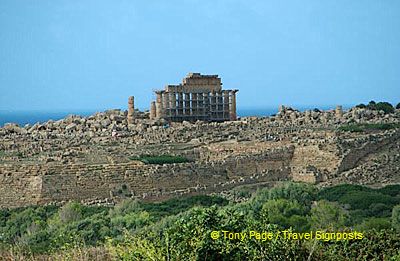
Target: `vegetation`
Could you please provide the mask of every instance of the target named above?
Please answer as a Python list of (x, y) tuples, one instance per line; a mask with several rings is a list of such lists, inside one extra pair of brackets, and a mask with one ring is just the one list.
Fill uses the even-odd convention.
[[(146, 203), (133, 200), (125, 200), (113, 207), (85, 206), (75, 202), (71, 202), (63, 206), (29, 207), (17, 209), (4, 209), (0, 211), (0, 256), (15, 259), (33, 256), (37, 257), (50, 256), (54, 259), (83, 260), (111, 259), (126, 260), (265, 260), (332, 260), (397, 260), (400, 255), (400, 184), (377, 189), (354, 185), (342, 185), (319, 189), (312, 185), (299, 183), (287, 183), (275, 188), (262, 189), (253, 194), (248, 200), (241, 203), (229, 203), (226, 199), (216, 196), (198, 196), (175, 199), (157, 203)], [(244, 232), (255, 231), (276, 233), (285, 229), (292, 232), (323, 231), (355, 231), (364, 232), (362, 240), (296, 240), (280, 237), (274, 237), (265, 242), (255, 239), (224, 239), (221, 231)], [(210, 236), (213, 231), (219, 231), (220, 238), (214, 240)]]
[(400, 123), (375, 123), (377, 124), (371, 123), (365, 123), (363, 124), (355, 124), (343, 125), (338, 128), (338, 129), (342, 131), (355, 132), (375, 131), (378, 130), (387, 130), (391, 129), (398, 128), (400, 127)]
[(153, 155), (142, 155), (138, 157), (133, 157), (129, 158), (132, 160), (137, 160), (141, 161), (146, 164), (164, 164), (181, 163), (190, 162), (190, 160), (186, 158), (181, 156), (167, 155), (161, 155), (157, 156)]
[(396, 109), (400, 109), (400, 104), (399, 102), (396, 106)]
[[(375, 101), (371, 101), (367, 104), (369, 105), (362, 104), (362, 103), (356, 106), (358, 108), (366, 108), (372, 110), (380, 110), (384, 111), (385, 114), (392, 113), (394, 112), (394, 108), (393, 105), (388, 102), (380, 102), (376, 103)], [(399, 106), (399, 104), (395, 107)]]

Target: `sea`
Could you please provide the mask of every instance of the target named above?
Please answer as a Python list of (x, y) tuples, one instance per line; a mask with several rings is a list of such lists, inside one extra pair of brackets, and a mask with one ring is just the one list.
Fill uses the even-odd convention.
[[(81, 110), (47, 111), (43, 110), (39, 111), (38, 110), (26, 111), (0, 110), (0, 126), (3, 126), (7, 123), (15, 123), (20, 126), (24, 126), (28, 124), (32, 125), (36, 123), (43, 123), (52, 120), (56, 121), (64, 118), (70, 115), (90, 116), (100, 111), (105, 111), (103, 110)], [(263, 108), (238, 108), (237, 112), (239, 117), (256, 116), (260, 117), (265, 116), (270, 116), (278, 112), (278, 107), (267, 107)], [(335, 106), (330, 106), (310, 106), (292, 107), (301, 111), (313, 109), (318, 108), (322, 110), (326, 110), (335, 108)]]

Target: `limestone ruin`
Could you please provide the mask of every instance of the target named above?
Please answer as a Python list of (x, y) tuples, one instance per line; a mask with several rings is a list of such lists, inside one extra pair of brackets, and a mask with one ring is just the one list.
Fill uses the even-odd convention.
[(175, 85), (167, 85), (164, 90), (159, 90), (155, 91), (156, 95), (156, 101), (151, 101), (150, 112), (150, 119), (164, 119), (168, 121), (178, 122), (187, 121), (193, 122), (198, 120), (205, 121), (213, 121), (217, 122), (228, 121), (233, 121), (237, 119), (236, 110), (236, 92), (239, 90), (222, 90), (222, 86), (221, 79), (216, 75), (202, 75), (199, 73), (189, 73), (183, 80), (181, 84)]
[[(125, 198), (157, 201), (183, 195), (223, 193), (236, 186), (265, 186), (288, 180), (316, 183), (322, 186), (340, 183), (354, 183), (375, 186), (400, 183), (400, 108), (391, 113), (355, 107), (347, 110), (338, 105), (335, 109), (323, 111), (316, 109), (302, 112), (287, 106), (280, 106), (277, 115), (265, 117), (236, 117), (235, 90), (222, 91), (220, 79), (216, 75), (206, 76), (198, 74), (189, 74), (180, 85), (169, 86), (163, 91), (157, 91), (157, 101), (151, 102), (150, 112), (142, 112), (134, 108), (134, 97), (128, 97), (128, 111), (118, 109), (105, 111), (86, 117), (71, 115), (61, 120), (22, 126), (12, 123), (0, 128), (0, 207), (18, 207), (32, 205), (62, 204), (70, 200), (77, 200), (89, 204), (111, 204)], [(185, 157), (190, 162), (167, 164), (145, 164), (137, 159), (141, 155), (169, 155)], [(366, 124), (392, 128), (367, 129), (361, 132), (344, 131), (341, 127), (356, 124)]]

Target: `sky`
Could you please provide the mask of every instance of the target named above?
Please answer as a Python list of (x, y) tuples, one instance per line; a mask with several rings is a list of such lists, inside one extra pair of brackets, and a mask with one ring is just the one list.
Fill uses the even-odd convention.
[(296, 106), (308, 106), (367, 103), (371, 100), (386, 101), (396, 104), (400, 101), (400, 0), (340, 0), (332, 1), (310, 0), (267, 1), (245, 0), (149, 0), (143, 1), (105, 0), (39, 0), (0, 0), (0, 110), (85, 110), (115, 108), (126, 109), (128, 96), (134, 95), (137, 108), (147, 109), (154, 96), (153, 89), (163, 89), (166, 84), (178, 84), (187, 73), (219, 74), (226, 89), (239, 89), (237, 96), (238, 109), (275, 107), (281, 104)]

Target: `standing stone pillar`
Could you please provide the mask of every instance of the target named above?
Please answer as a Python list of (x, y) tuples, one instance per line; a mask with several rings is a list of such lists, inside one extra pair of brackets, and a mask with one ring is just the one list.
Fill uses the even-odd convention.
[(231, 94), (230, 111), (230, 120), (234, 121), (237, 120), (236, 107), (236, 94), (237, 90), (233, 90), (232, 92), (231, 90)]
[(184, 93), (185, 98), (184, 103), (185, 116), (190, 116), (190, 106), (191, 108), (190, 101), (190, 93)]
[(176, 94), (174, 91), (172, 94), (171, 92), (169, 97), (170, 105), (170, 111), (171, 117), (175, 117), (176, 115)]
[(199, 120), (203, 120), (204, 118), (204, 102), (203, 93), (198, 93), (197, 96), (197, 101), (198, 99), (197, 106), (197, 119)]
[(224, 120), (229, 120), (230, 118), (230, 112), (229, 107), (230, 103), (229, 94), (231, 92), (227, 91), (223, 91), (223, 116)]
[(150, 110), (150, 119), (155, 119), (156, 117), (156, 103), (155, 101), (151, 101)]
[(212, 119), (216, 118), (216, 98), (215, 93), (214, 91), (210, 93), (210, 115)]
[(200, 95), (199, 95), (196, 93), (192, 93), (192, 102), (191, 106), (192, 110), (192, 114), (196, 119), (198, 115), (199, 114), (198, 105), (199, 104), (198, 100)]
[(134, 96), (130, 96), (128, 100), (128, 114), (127, 118), (128, 124), (133, 124), (134, 118)]
[(162, 98), (162, 92), (158, 91), (156, 93), (156, 117), (157, 119), (161, 119), (163, 117), (163, 113)]
[(202, 94), (203, 98), (203, 114), (205, 118), (209, 118), (210, 116), (210, 104), (209, 93), (204, 93)]
[(170, 115), (169, 98), (169, 93), (165, 92), (163, 94), (163, 103), (162, 101), (163, 105), (164, 113), (164, 117), (169, 117)]
[(341, 119), (343, 116), (343, 111), (342, 106), (338, 105), (339, 106), (336, 106), (335, 112), (335, 116), (337, 119)]
[(311, 111), (310, 110), (306, 110), (305, 113), (305, 117), (304, 115), (305, 119), (305, 123), (307, 123), (311, 122)]
[(178, 104), (177, 115), (178, 117), (182, 117), (184, 114), (184, 107), (183, 94), (184, 93), (180, 92), (178, 94)]

